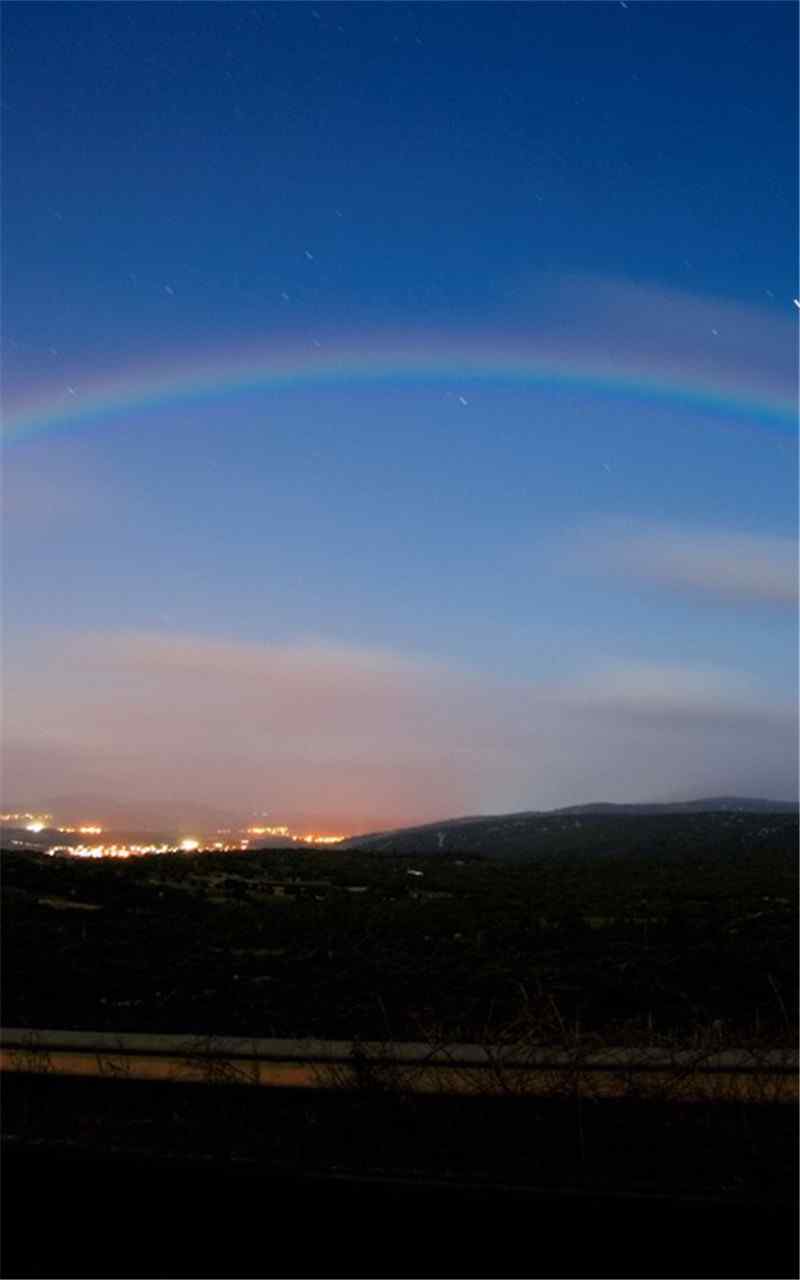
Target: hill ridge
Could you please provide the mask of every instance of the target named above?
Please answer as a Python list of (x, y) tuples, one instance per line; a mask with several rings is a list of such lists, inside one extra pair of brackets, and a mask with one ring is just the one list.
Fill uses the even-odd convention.
[(615, 820), (628, 824), (635, 819), (674, 819), (676, 823), (729, 818), (733, 815), (752, 819), (771, 814), (785, 819), (799, 816), (800, 808), (797, 802), (733, 796), (673, 802), (632, 803), (596, 802), (547, 810), (527, 810), (508, 813), (464, 816), (401, 828), (365, 833), (350, 838), (339, 845), (340, 849), (371, 849), (382, 852), (423, 853), (484, 852), (490, 846), (503, 846), (506, 852), (522, 853), (522, 845), (553, 831), (553, 823), (565, 830), (564, 823), (579, 828), (583, 819), (588, 820), (596, 832), (598, 827)]

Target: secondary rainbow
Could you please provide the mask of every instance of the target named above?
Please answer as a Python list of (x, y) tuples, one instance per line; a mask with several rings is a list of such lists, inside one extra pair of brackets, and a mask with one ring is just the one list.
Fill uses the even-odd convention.
[(534, 342), (492, 339), (405, 339), (314, 345), (308, 348), (267, 345), (227, 352), (217, 350), (115, 372), (94, 373), (17, 401), (4, 412), (3, 435), (9, 441), (23, 440), (39, 434), (109, 422), (129, 412), (151, 412), (174, 405), (207, 402), (262, 391), (333, 386), (439, 384), (458, 394), (483, 383), (575, 390), (588, 394), (666, 403), (708, 414), (753, 419), (770, 430), (795, 431), (798, 411), (795, 400), (787, 394), (726, 375), (720, 376), (661, 358), (631, 360), (581, 350), (559, 351)]

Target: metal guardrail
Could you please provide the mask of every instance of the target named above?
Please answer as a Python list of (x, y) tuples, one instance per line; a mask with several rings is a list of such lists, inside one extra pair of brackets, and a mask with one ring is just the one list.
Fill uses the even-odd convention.
[(276, 1062), (297, 1061), (326, 1065), (351, 1063), (355, 1057), (403, 1066), (497, 1066), (547, 1070), (580, 1066), (582, 1070), (613, 1070), (621, 1067), (634, 1071), (663, 1070), (674, 1066), (706, 1071), (737, 1071), (797, 1074), (800, 1060), (797, 1049), (687, 1049), (668, 1051), (658, 1047), (638, 1048), (621, 1047), (585, 1048), (578, 1041), (567, 1051), (562, 1044), (520, 1050), (519, 1045), (448, 1043), (349, 1041), (172, 1034), (9, 1028), (0, 1030), (0, 1051), (91, 1052), (155, 1056), (183, 1056), (194, 1059), (259, 1059)]
[(784, 1102), (797, 1100), (798, 1052), (790, 1049), (684, 1049), (667, 1052), (662, 1048), (595, 1047), (590, 1042), (544, 1046), (401, 1043), (123, 1033), (11, 1028), (0, 1031), (0, 1069), (4, 1071), (212, 1083), (241, 1083), (304, 1088), (372, 1087), (422, 1092), (606, 1096), (656, 1096), (698, 1100), (720, 1097)]

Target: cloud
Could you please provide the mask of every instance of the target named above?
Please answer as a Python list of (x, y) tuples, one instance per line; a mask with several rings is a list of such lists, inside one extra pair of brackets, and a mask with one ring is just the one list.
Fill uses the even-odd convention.
[(691, 530), (664, 525), (641, 527), (631, 530), (596, 529), (577, 538), (567, 554), (572, 568), (669, 587), (697, 596), (745, 606), (796, 607), (798, 596), (798, 556), (796, 539), (786, 537), (707, 530)]
[(769, 704), (759, 688), (733, 672), (629, 663), (587, 671), (562, 684), (510, 682), (384, 651), (336, 648), (317, 643), (265, 646), (142, 633), (54, 636), (33, 639), (9, 679), (5, 791), (10, 800), (44, 805), (69, 793), (97, 796), (137, 809), (143, 819), (214, 813), (244, 817), (267, 810), (280, 820), (358, 831), (464, 814), (551, 806), (590, 799), (641, 800), (684, 794), (747, 792), (781, 797), (795, 795), (797, 774), (794, 707)]
[(551, 278), (537, 274), (532, 281), (519, 280), (510, 290), (496, 319), (533, 331), (544, 345), (609, 361), (613, 365), (630, 363), (648, 365), (661, 373), (672, 371), (677, 383), (695, 377), (723, 383), (752, 397), (776, 395), (791, 401), (797, 394), (798, 357), (796, 339), (796, 313), (788, 297), (783, 311), (762, 302), (745, 303), (661, 286), (653, 283), (600, 276), (584, 273)]

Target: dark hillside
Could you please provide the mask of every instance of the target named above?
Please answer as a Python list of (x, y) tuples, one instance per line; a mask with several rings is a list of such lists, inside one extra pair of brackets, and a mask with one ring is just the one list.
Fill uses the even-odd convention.
[(706, 855), (735, 861), (743, 856), (752, 856), (761, 848), (797, 851), (798, 823), (797, 808), (772, 812), (724, 810), (708, 811), (678, 808), (667, 812), (637, 811), (625, 806), (590, 807), (545, 813), (525, 813), (473, 819), (398, 830), (354, 839), (347, 846), (387, 854), (405, 855), (468, 854), (500, 859), (540, 860), (556, 857), (662, 856), (682, 858), (703, 850)]

